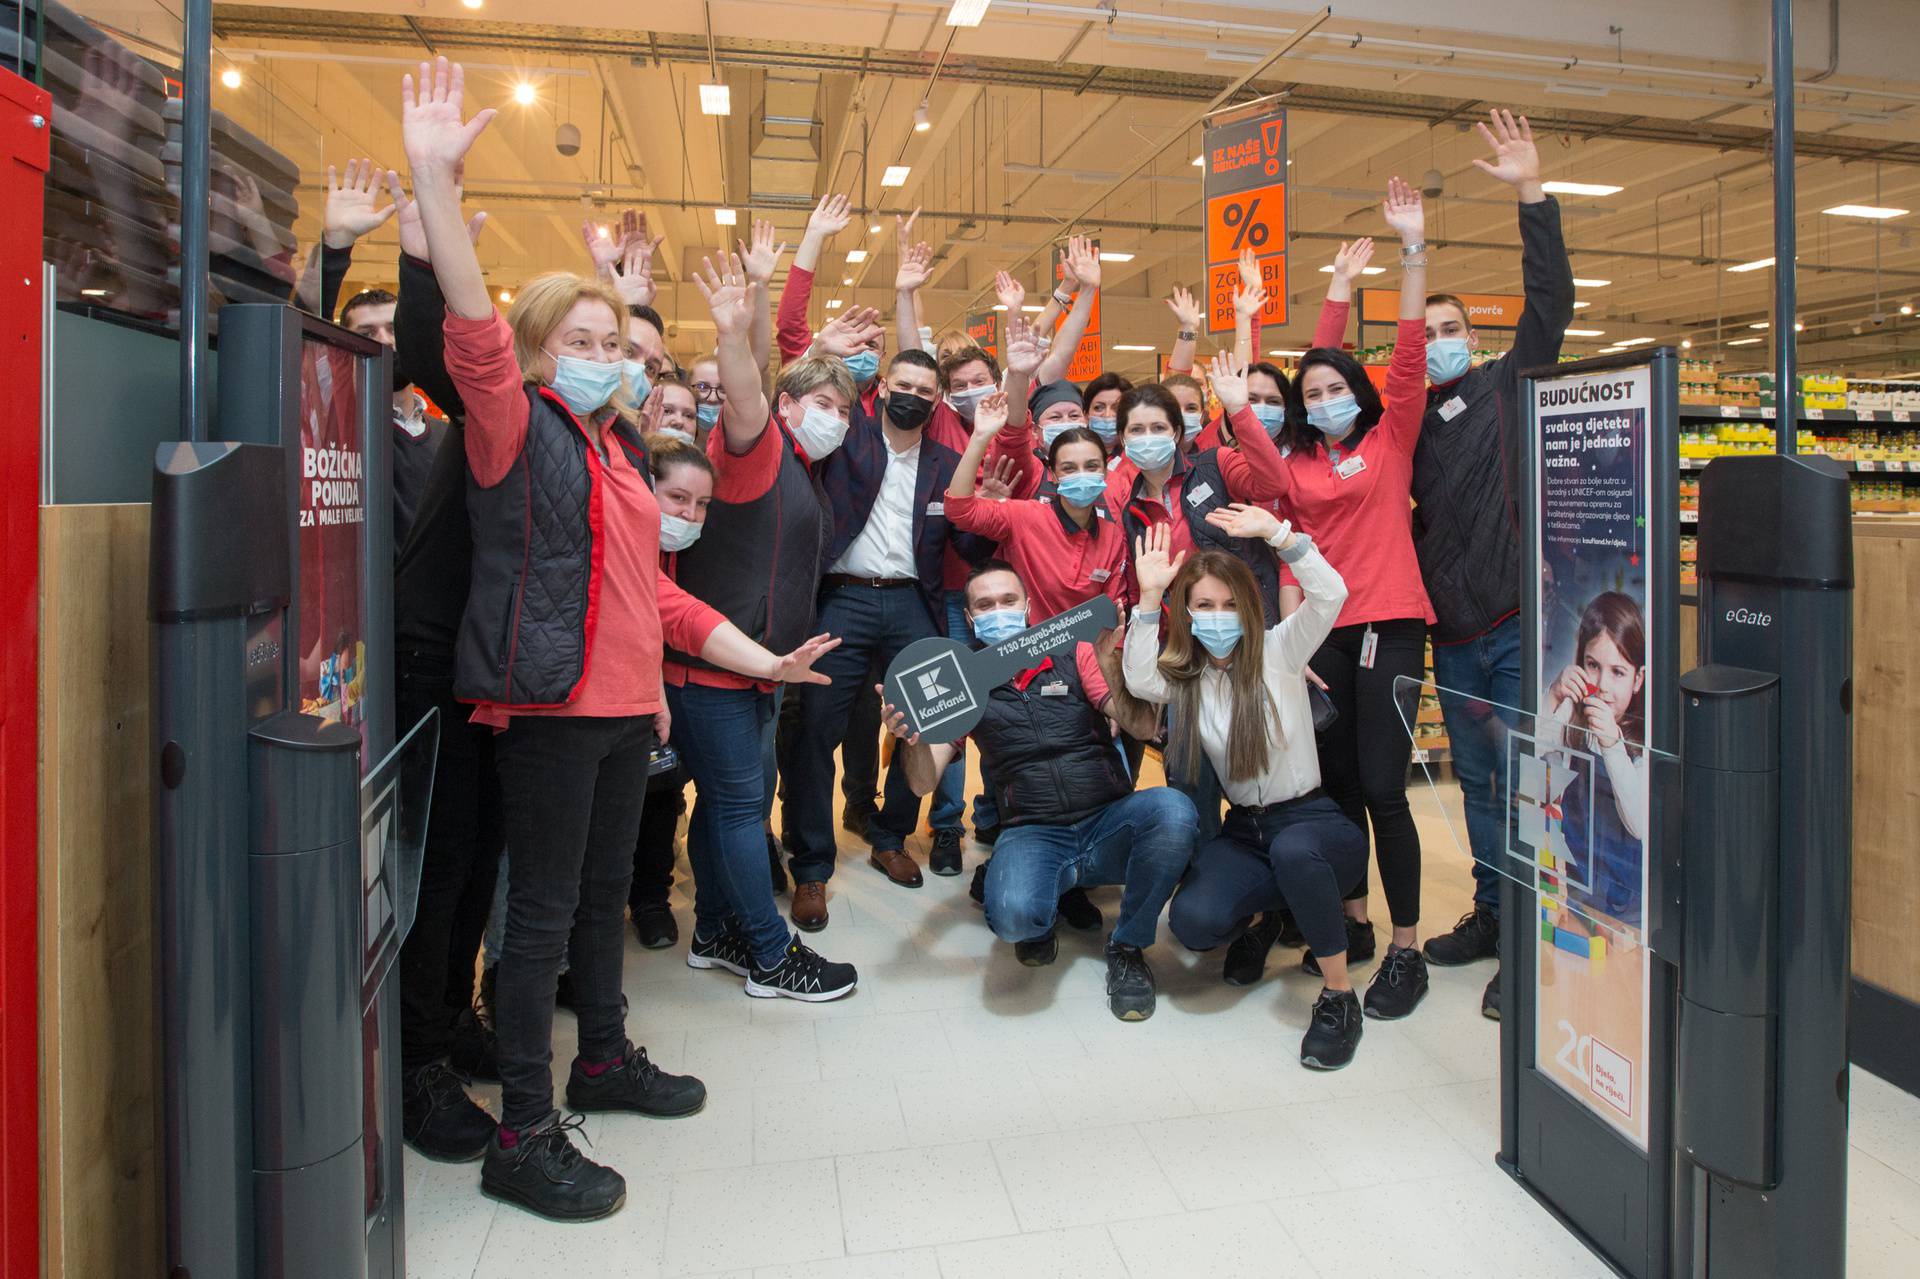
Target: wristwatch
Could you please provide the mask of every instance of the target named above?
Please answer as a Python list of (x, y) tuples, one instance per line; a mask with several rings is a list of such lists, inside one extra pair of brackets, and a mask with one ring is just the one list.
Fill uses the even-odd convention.
[(1064, 294), (1060, 291), (1056, 290), (1052, 295), (1053, 301), (1063, 309), (1069, 308), (1072, 304), (1074, 297), (1070, 294)]
[(1183, 329), (1178, 332), (1177, 337), (1179, 341), (1195, 341), (1197, 338), (1197, 331)]
[(1403, 259), (1411, 257), (1424, 252), (1428, 246), (1423, 241), (1411, 244), (1403, 244), (1400, 249), (1400, 255)]

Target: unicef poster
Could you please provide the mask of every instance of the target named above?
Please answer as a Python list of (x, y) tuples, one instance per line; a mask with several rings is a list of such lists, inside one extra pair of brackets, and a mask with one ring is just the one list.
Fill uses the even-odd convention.
[(1534, 382), (1539, 523), (1537, 551), (1541, 606), (1532, 623), (1540, 693), (1530, 758), (1512, 760), (1518, 838), (1537, 868), (1535, 1067), (1644, 1150), (1648, 1131), (1649, 966), (1644, 934), (1648, 881), (1649, 754), (1646, 746), (1650, 651), (1649, 548), (1651, 369), (1643, 367)]

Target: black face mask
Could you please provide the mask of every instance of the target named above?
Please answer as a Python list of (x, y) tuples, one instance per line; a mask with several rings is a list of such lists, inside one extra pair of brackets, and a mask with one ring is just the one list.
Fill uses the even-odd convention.
[(934, 405), (931, 401), (909, 393), (889, 393), (886, 400), (886, 414), (889, 423), (900, 430), (913, 431), (921, 429), (930, 418)]

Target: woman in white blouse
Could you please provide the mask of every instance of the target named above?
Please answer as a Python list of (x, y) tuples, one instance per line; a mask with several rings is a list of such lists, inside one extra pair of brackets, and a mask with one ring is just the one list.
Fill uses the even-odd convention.
[[(1126, 634), (1124, 668), (1129, 691), (1141, 699), (1170, 705), (1170, 741), (1206, 753), (1231, 805), (1219, 836), (1201, 847), (1170, 909), (1170, 929), (1190, 949), (1207, 950), (1234, 940), (1259, 912), (1290, 908), (1320, 966), (1324, 984), (1301, 1047), (1304, 1066), (1336, 1070), (1351, 1061), (1362, 1031), (1362, 1009), (1348, 975), (1342, 893), (1365, 871), (1366, 838), (1322, 789), (1305, 673), (1307, 663), (1331, 630), (1347, 595), (1346, 584), (1310, 541), (1263, 509), (1234, 503), (1207, 516), (1232, 537), (1263, 539), (1288, 564), (1306, 596), (1301, 607), (1266, 630), (1258, 588), (1249, 568), (1232, 555), (1211, 551), (1169, 558), (1169, 530), (1158, 526), (1136, 542), (1135, 566), (1141, 594)], [(1170, 597), (1163, 629), (1161, 598)], [(1192, 759), (1167, 763), (1192, 770)]]

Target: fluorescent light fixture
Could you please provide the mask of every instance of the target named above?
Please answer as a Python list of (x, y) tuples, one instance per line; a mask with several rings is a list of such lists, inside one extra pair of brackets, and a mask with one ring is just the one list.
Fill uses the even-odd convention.
[(1560, 181), (1550, 181), (1542, 184), (1542, 188), (1546, 193), (1591, 196), (1607, 196), (1619, 193), (1624, 187), (1617, 185)]
[(1270, 356), (1285, 358), (1298, 358), (1305, 354), (1305, 349), (1271, 349), (1266, 353)]
[(883, 229), (882, 224), (876, 223), (869, 226), (868, 230), (870, 234), (879, 234)]
[(846, 255), (846, 262), (850, 265), (862, 263), (867, 259), (868, 255), (867, 251), (863, 249), (856, 249), (849, 251)]
[(1008, 307), (1004, 304), (994, 304), (991, 309), (997, 312), (1004, 312), (1008, 310)]
[(1039, 313), (1045, 309), (1043, 305), (1030, 305), (1024, 305), (1020, 308), (1023, 313)]
[(520, 105), (532, 105), (536, 100), (537, 92), (534, 85), (529, 82), (523, 81), (516, 84), (512, 91), (513, 100)]
[(1653, 343), (1656, 339), (1649, 337), (1638, 337), (1628, 339), (1618, 340), (1614, 345), (1621, 348), (1631, 347)]
[(1116, 352), (1152, 352), (1158, 349), (1150, 345), (1115, 344), (1111, 349)]
[(911, 171), (910, 166), (902, 165), (889, 165), (884, 171), (880, 183), (883, 188), (899, 188), (905, 185)]
[(732, 226), (737, 224), (737, 211), (730, 208), (715, 208), (714, 213), (714, 219), (717, 225)]
[(1573, 302), (1573, 307), (1575, 310), (1587, 308), (1591, 306), (1591, 302), (1582, 300)]
[(1766, 330), (1770, 328), (1770, 322), (1764, 321), (1749, 324), (1749, 328), (1755, 330)]
[(1730, 340), (1725, 344), (1728, 346), (1743, 346), (1752, 345), (1760, 343), (1763, 339), (1757, 338), (1743, 338)]
[(731, 114), (730, 86), (724, 83), (703, 83), (698, 86), (702, 115), (726, 116)]
[(1202, 167), (1204, 164), (1204, 154), (1195, 156), (1191, 163), (1195, 167)]
[(81, 289), (82, 296), (95, 297), (102, 297), (107, 296), (109, 290), (102, 288)]
[(844, 305), (841, 299), (833, 299), (826, 302), (826, 309), (831, 310), (839, 309)]
[[(1372, 266), (1362, 268), (1363, 275), (1376, 275), (1383, 274), (1387, 268)], [(1333, 274), (1334, 267), (1330, 264), (1319, 268), (1320, 273)]]
[(1596, 337), (1603, 336), (1605, 331), (1600, 330), (1568, 328), (1563, 331), (1566, 336), (1577, 337)]
[(1594, 97), (1606, 97), (1609, 92), (1608, 87), (1570, 82), (1551, 82), (1544, 86), (1545, 92), (1571, 96)]
[(843, 277), (843, 286), (852, 286), (855, 284), (855, 280), (853, 276)]
[(1610, 286), (1613, 282), (1609, 279), (1575, 277), (1572, 282), (1577, 287), (1596, 288)]
[(462, 0), (463, 7), (468, 9), (477, 11), (483, 7), (484, 0)]
[(1729, 273), (1742, 273), (1765, 269), (1774, 266), (1776, 260), (1772, 257), (1761, 259), (1736, 265), (1726, 268)]
[[(1099, 260), (1103, 262), (1125, 263), (1134, 260), (1135, 254), (1128, 252), (1111, 252), (1103, 251), (1098, 254)], [(1117, 347), (1114, 349), (1122, 349)]]
[(242, 74), (238, 68), (230, 66), (222, 71), (220, 78), (223, 86), (231, 90), (239, 89), (243, 82)]
[(954, 27), (979, 27), (992, 0), (953, 0), (945, 24)]
[(1878, 220), (1884, 220), (1907, 215), (1911, 211), (1901, 208), (1855, 204), (1843, 204), (1824, 209), (1823, 213), (1828, 215)]
[(929, 131), (931, 127), (929, 104), (924, 98), (915, 109), (913, 127), (914, 131), (918, 133)]

